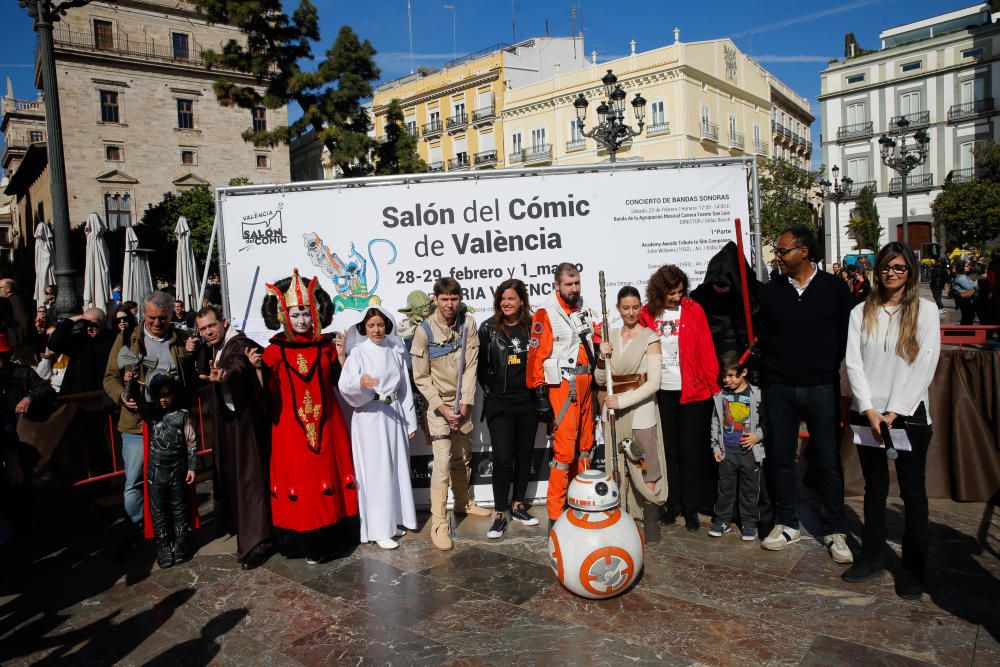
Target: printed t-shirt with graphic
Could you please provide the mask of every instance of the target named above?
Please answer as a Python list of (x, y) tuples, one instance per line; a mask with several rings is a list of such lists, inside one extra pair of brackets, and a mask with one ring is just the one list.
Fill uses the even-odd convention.
[(661, 390), (670, 390), (677, 391), (682, 389), (682, 380), (679, 359), (679, 327), (681, 315), (681, 306), (674, 310), (665, 309), (656, 317), (653, 324), (654, 330), (659, 337), (662, 355), (661, 360)]
[[(515, 326), (510, 329), (509, 341), (506, 347), (506, 369), (499, 369), (506, 373), (506, 393), (490, 392), (484, 411), (488, 419), (500, 413), (529, 411), (534, 409), (530, 391), (526, 385), (526, 375), (529, 334), (523, 327)], [(479, 363), (487, 363), (484, 359)]]
[(740, 439), (745, 434), (750, 433), (751, 391), (749, 385), (743, 391), (737, 392), (727, 389), (722, 389), (722, 395), (724, 406), (724, 417), (722, 426), (723, 434), (723, 442), (726, 453), (745, 453), (749, 450), (741, 446)]

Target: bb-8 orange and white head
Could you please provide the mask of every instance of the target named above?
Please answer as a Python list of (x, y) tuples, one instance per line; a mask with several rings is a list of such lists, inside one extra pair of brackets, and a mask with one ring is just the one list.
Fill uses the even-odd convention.
[(618, 486), (605, 471), (593, 469), (578, 474), (569, 485), (567, 496), (568, 508), (556, 522), (549, 534), (548, 550), (550, 565), (559, 582), (571, 592), (584, 598), (601, 599), (612, 597), (626, 591), (637, 578), (643, 567), (644, 545), (639, 531), (632, 517), (621, 509)]

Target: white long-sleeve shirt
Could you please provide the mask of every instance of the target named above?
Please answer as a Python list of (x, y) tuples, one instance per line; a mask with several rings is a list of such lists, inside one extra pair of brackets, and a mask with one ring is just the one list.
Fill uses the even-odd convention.
[(919, 348), (919, 354), (911, 365), (895, 352), (899, 333), (898, 306), (879, 308), (876, 329), (870, 334), (864, 330), (863, 319), (864, 303), (854, 307), (850, 315), (846, 356), (846, 363), (848, 378), (853, 394), (852, 409), (859, 412), (871, 409), (908, 416), (916, 411), (920, 403), (924, 403), (930, 424), (929, 386), (934, 376), (940, 353), (940, 331), (939, 314), (935, 303), (925, 299), (919, 299), (919, 310), (916, 335)]

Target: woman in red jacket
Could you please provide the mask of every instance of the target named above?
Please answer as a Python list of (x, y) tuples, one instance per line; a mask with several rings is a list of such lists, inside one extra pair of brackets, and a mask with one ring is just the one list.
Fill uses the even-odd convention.
[(665, 523), (673, 523), (679, 514), (684, 517), (687, 530), (693, 532), (699, 529), (698, 507), (700, 494), (710, 486), (710, 425), (713, 395), (718, 392), (718, 363), (709, 327), (702, 307), (687, 297), (689, 282), (685, 273), (674, 265), (665, 265), (650, 276), (646, 292), (647, 303), (642, 310), (640, 322), (658, 333), (662, 352), (661, 387), (657, 394), (667, 467), (668, 494)]

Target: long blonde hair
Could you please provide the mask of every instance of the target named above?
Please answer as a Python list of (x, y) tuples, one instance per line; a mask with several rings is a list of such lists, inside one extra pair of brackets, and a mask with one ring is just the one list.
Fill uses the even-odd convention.
[(898, 312), (899, 318), (899, 333), (895, 349), (896, 353), (909, 364), (913, 363), (919, 353), (919, 345), (916, 334), (920, 307), (918, 284), (919, 277), (918, 268), (912, 252), (901, 243), (891, 242), (884, 246), (876, 256), (872, 272), (873, 288), (865, 300), (863, 310), (863, 326), (866, 333), (870, 336), (875, 334), (878, 326), (878, 312), (884, 305), (888, 295), (884, 282), (883, 268), (887, 267), (892, 259), (900, 258), (904, 261), (908, 269), (903, 291), (903, 295)]

